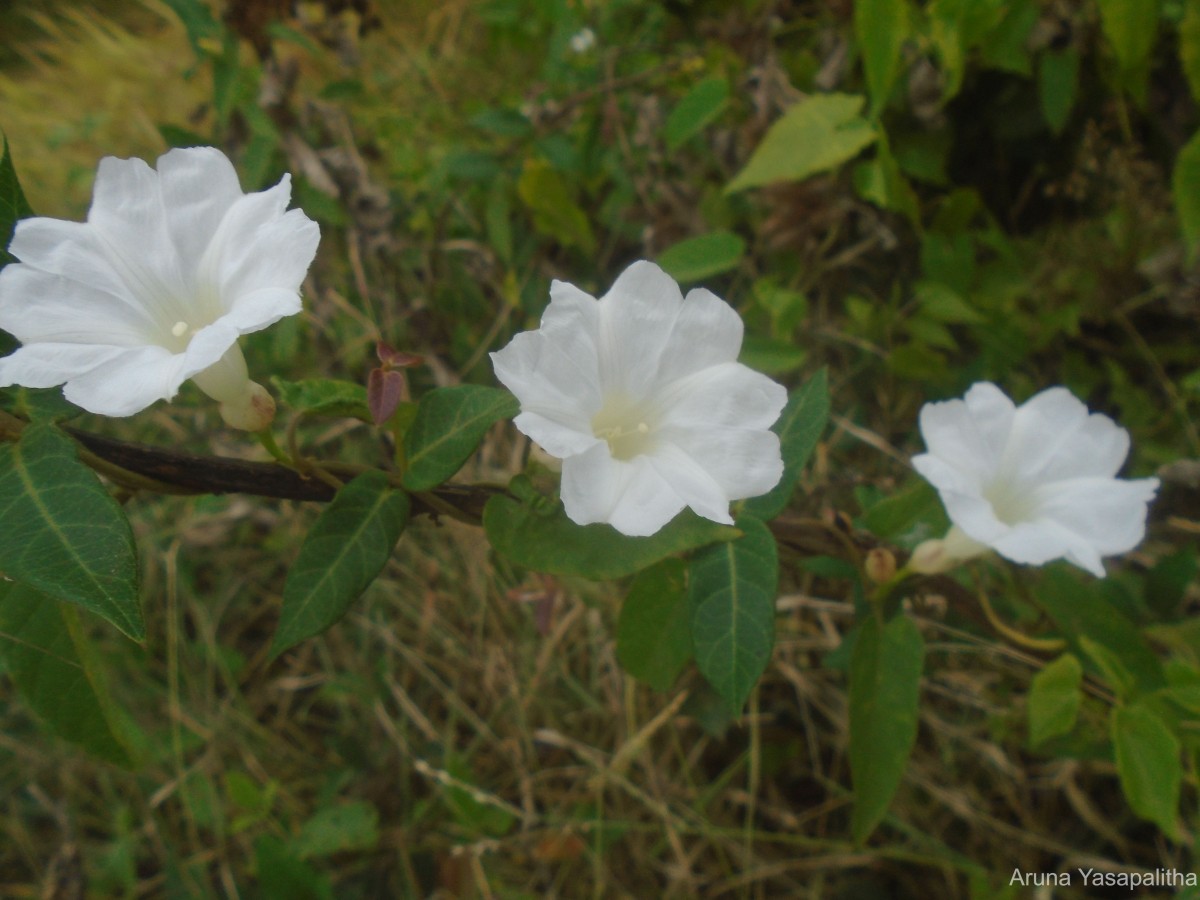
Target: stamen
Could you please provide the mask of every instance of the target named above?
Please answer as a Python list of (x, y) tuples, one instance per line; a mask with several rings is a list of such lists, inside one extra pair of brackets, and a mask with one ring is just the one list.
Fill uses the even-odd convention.
[(596, 429), (596, 436), (609, 441), (617, 440), (637, 434), (642, 435), (648, 434), (650, 430), (648, 425), (644, 422), (637, 424), (636, 429), (626, 430), (619, 425)]
[(178, 321), (171, 327), (171, 334), (176, 337), (181, 337), (186, 334), (189, 328), (188, 324), (184, 321)]

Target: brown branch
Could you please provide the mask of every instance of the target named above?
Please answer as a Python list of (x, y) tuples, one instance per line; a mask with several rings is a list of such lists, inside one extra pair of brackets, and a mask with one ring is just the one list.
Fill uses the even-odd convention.
[[(242, 493), (271, 498), (324, 502), (331, 500), (336, 492), (330, 485), (274, 462), (257, 462), (228, 457), (203, 455), (155, 446), (117, 440), (69, 427), (66, 431), (81, 444), (86, 451), (108, 464), (159, 484), (161, 492), (222, 494)], [(450, 507), (476, 523), (482, 520), (483, 509), (488, 499), (503, 489), (487, 485), (443, 485), (428, 492), (416, 492), (411, 495), (414, 514), (442, 515)], [(330, 468), (337, 470), (337, 464), (331, 462)]]
[(277, 463), (256, 462), (227, 457), (202, 455), (149, 445), (121, 441), (68, 427), (67, 432), (96, 456), (125, 470), (195, 493), (246, 493), (272, 498), (318, 501), (329, 501), (335, 493), (331, 486), (319, 480), (308, 478)]

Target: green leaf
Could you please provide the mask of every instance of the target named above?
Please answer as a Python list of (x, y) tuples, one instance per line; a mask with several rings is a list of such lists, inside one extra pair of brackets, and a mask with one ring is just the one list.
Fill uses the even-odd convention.
[(330, 417), (352, 417), (368, 422), (372, 421), (368, 405), (366, 387), (360, 384), (339, 380), (318, 378), (290, 381), (272, 375), (271, 381), (284, 404), (295, 411)]
[(855, 188), (860, 197), (884, 209), (906, 216), (917, 229), (921, 228), (919, 199), (892, 154), (885, 136), (880, 131), (875, 158), (855, 165), (853, 176)]
[(1143, 105), (1145, 101), (1150, 56), (1154, 46), (1160, 12), (1158, 0), (1097, 0), (1103, 33), (1114, 51), (1123, 79), (1123, 85), (1138, 104)]
[(321, 632), (337, 621), (381, 571), (394, 549), (408, 520), (409, 502), (406, 494), (389, 486), (387, 478), (382, 472), (372, 471), (360, 475), (341, 489), (314, 524), (303, 544), (285, 582), (280, 622), (272, 644), (272, 656), (276, 656), (298, 642)]
[(852, 158), (876, 140), (877, 135), (871, 125), (859, 114), (865, 101), (861, 96), (834, 93), (830, 94), (815, 94), (792, 106), (772, 125), (744, 168), (726, 188), (726, 193), (780, 181), (800, 181), (818, 173), (834, 169)]
[(965, 70), (967, 42), (964, 33), (963, 21), (965, 16), (964, 4), (969, 0), (932, 0), (927, 10), (931, 44), (939, 60), (943, 88), (941, 102), (946, 103), (957, 94), (961, 86)]
[(532, 216), (535, 228), (542, 234), (557, 241), (564, 246), (577, 248), (590, 256), (595, 252), (596, 241), (587, 216), (573, 198), (569, 184), (550, 164), (542, 160), (528, 159), (517, 184), (518, 194)]
[(718, 231), (684, 240), (661, 252), (657, 263), (676, 280), (682, 283), (695, 282), (738, 267), (745, 250), (745, 241), (739, 236), (729, 231)]
[(164, 0), (165, 4), (175, 13), (185, 27), (185, 31), (197, 57), (203, 57), (206, 53), (205, 46), (218, 41), (221, 34), (221, 26), (206, 3), (201, 0)]
[(1155, 823), (1166, 834), (1176, 841), (1180, 839), (1178, 828), (1178, 809), (1182, 776), (1179, 741), (1159, 715), (1147, 706), (1137, 703), (1114, 707), (1110, 716), (1111, 733), (1121, 787), (1132, 810), (1141, 817)]
[(876, 503), (862, 516), (861, 526), (876, 536), (911, 550), (924, 540), (944, 535), (950, 524), (936, 490), (926, 480), (917, 478), (913, 480), (909, 485)]
[(1164, 677), (1160, 661), (1143, 637), (1136, 625), (1103, 596), (1101, 580), (1082, 582), (1062, 565), (1043, 570), (1034, 593), (1038, 603), (1049, 615), (1078, 656), (1093, 659), (1079, 639), (1086, 637), (1105, 649), (1139, 687), (1152, 690), (1164, 686)]
[(8, 388), (0, 389), (0, 407), (9, 411), (19, 417), (32, 421), (44, 420), (55, 421), (64, 421), (82, 414), (83, 410), (66, 400), (60, 387), (34, 389), (14, 385)]
[(1188, 546), (1158, 561), (1143, 582), (1143, 596), (1147, 606), (1158, 615), (1164, 617), (1172, 617), (1183, 601), (1188, 587), (1196, 576), (1198, 568), (1195, 547)]
[(408, 463), (403, 482), (410, 490), (419, 491), (439, 485), (455, 474), (475, 451), (493, 423), (517, 415), (520, 408), (517, 399), (505, 390), (477, 385), (460, 385), (431, 390), (421, 398), (414, 421), (405, 434), (404, 440)]
[(1085, 635), (1079, 635), (1077, 639), (1077, 643), (1119, 699), (1128, 698), (1136, 689), (1136, 679), (1117, 654), (1102, 644)]
[(470, 125), (500, 137), (520, 138), (530, 136), (533, 132), (533, 126), (527, 117), (516, 110), (503, 108), (493, 108), (484, 110), (470, 118)]
[(503, 263), (511, 265), (513, 258), (513, 232), (510, 217), (510, 199), (511, 185), (504, 180), (495, 179), (490, 190), (485, 213), (486, 232), (489, 244)]
[(986, 320), (984, 316), (967, 302), (958, 292), (944, 284), (930, 281), (919, 281), (914, 288), (915, 298), (919, 305), (921, 312), (938, 321), (953, 324), (983, 324)]
[(669, 115), (664, 126), (664, 138), (669, 150), (676, 151), (689, 139), (697, 134), (718, 117), (727, 104), (730, 90), (727, 78), (715, 76), (703, 80), (694, 85)]
[(778, 560), (774, 537), (763, 521), (750, 517), (740, 517), (737, 524), (745, 533), (737, 540), (708, 548), (694, 555), (689, 566), (688, 593), (695, 656), (698, 668), (733, 712), (740, 711), (755, 683), (768, 664), (774, 644), (775, 603), (778, 574)]
[(300, 833), (291, 841), (290, 851), (302, 859), (329, 856), (340, 852), (373, 850), (379, 841), (378, 810), (371, 804), (364, 801), (356, 801), (329, 807), (320, 810), (302, 826)]
[(770, 375), (778, 375), (794, 371), (802, 367), (807, 359), (807, 351), (790, 340), (781, 340), (751, 335), (744, 338), (738, 360), (749, 368)]
[(1176, 159), (1172, 179), (1172, 196), (1179, 217), (1185, 243), (1190, 254), (1194, 255), (1200, 240), (1200, 131), (1197, 131), (1179, 153)]
[(138, 595), (138, 571), (134, 539), (125, 513), (104, 487), (94, 472), (77, 459), (75, 443), (50, 423), (26, 426), (19, 441), (0, 446), (0, 572), (54, 597), (76, 603), (106, 619), (130, 637), (140, 640), (145, 633)]
[(1070, 654), (1065, 654), (1053, 662), (1046, 665), (1033, 679), (1027, 703), (1030, 745), (1035, 746), (1051, 738), (1066, 734), (1074, 727), (1082, 697), (1081, 689), (1083, 670), (1077, 658)]
[(980, 68), (1005, 70), (1029, 78), (1033, 75), (1029, 54), (1030, 33), (1041, 16), (1041, 6), (1037, 0), (989, 0), (964, 0), (968, 7), (983, 7), (982, 21), (991, 15), (988, 6), (1000, 9), (1002, 17), (977, 42)]
[(444, 796), (458, 824), (475, 835), (496, 838), (501, 837), (511, 831), (515, 821), (513, 814), (507, 809), (479, 799), (474, 783), (475, 777), (465, 757), (458, 754), (447, 754), (445, 761), (445, 770), (455, 781), (442, 785)]
[(1184, 14), (1178, 30), (1180, 61), (1194, 101), (1200, 101), (1200, 0), (1184, 0)]
[(786, 508), (801, 474), (826, 427), (830, 405), (827, 370), (821, 367), (804, 386), (793, 391), (779, 419), (771, 429), (780, 436), (784, 472), (780, 481), (769, 493), (744, 501), (743, 510), (748, 514), (764, 520), (773, 519)]
[(1146, 628), (1144, 633), (1153, 640), (1164, 645), (1186, 662), (1200, 670), (1200, 619), (1193, 617), (1176, 622), (1154, 625)]
[(1080, 58), (1078, 50), (1069, 46), (1061, 50), (1048, 50), (1041, 56), (1039, 64), (1039, 96), (1043, 117), (1053, 132), (1061, 133), (1067, 122), (1076, 98)]
[(756, 281), (753, 287), (754, 298), (757, 304), (770, 315), (772, 322), (771, 330), (775, 336), (790, 338), (795, 329), (804, 321), (808, 314), (808, 299), (802, 292), (780, 286), (769, 279), (764, 278)]
[[(16, 259), (7, 250), (16, 222), (33, 214), (19, 183), (11, 157), (6, 136), (3, 145), (3, 153), (0, 157), (0, 269)], [(16, 340), (4, 331), (0, 329), (0, 355), (6, 355), (17, 346)]]
[(303, 861), (278, 838), (270, 834), (263, 834), (254, 841), (258, 893), (254, 894), (262, 900), (333, 900), (334, 896), (332, 886), (328, 877)]
[(133, 723), (118, 710), (110, 695), (103, 674), (79, 622), (77, 610), (23, 584), (0, 582), (0, 654), (5, 670), (25, 704), (59, 736), (83, 747), (91, 754), (124, 767), (132, 767)]
[(528, 506), (503, 494), (489, 499), (484, 511), (483, 524), (489, 541), (496, 552), (518, 565), (548, 574), (575, 575), (594, 580), (614, 579), (635, 573), (669, 556), (719, 541), (728, 541), (740, 535), (738, 529), (701, 518), (687, 509), (659, 531), (649, 537), (627, 537), (606, 524), (578, 525), (568, 519), (561, 505), (539, 502)]
[(693, 645), (686, 585), (686, 566), (682, 559), (669, 558), (639, 573), (634, 580), (622, 605), (617, 627), (616, 648), (618, 661), (629, 674), (659, 691), (668, 691), (692, 655)]
[(905, 0), (858, 0), (854, 5), (854, 21), (856, 38), (861, 48), (868, 89), (871, 99), (870, 115), (873, 119), (885, 105), (897, 76), (902, 45), (908, 34), (908, 10)]
[(924, 642), (916, 624), (901, 614), (884, 625), (874, 616), (862, 623), (851, 657), (849, 693), (849, 757), (855, 801), (852, 816), (852, 830), (855, 842), (862, 844), (882, 819), (900, 783), (915, 742), (918, 723), (919, 682), (923, 666)]
[(20, 219), (32, 216), (33, 212), (26, 199), (16, 174), (6, 137), (3, 144), (3, 154), (0, 158), (0, 269), (6, 263), (14, 259), (7, 251), (16, 222)]

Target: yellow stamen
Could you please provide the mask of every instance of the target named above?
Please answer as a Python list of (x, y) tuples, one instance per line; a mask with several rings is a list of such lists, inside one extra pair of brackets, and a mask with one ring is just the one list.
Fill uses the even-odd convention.
[(184, 321), (178, 321), (171, 327), (171, 334), (176, 337), (181, 337), (188, 331), (189, 325)]

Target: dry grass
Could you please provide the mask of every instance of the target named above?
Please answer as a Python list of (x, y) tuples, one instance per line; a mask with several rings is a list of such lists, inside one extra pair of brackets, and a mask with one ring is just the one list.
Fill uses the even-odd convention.
[(183, 28), (161, 5), (147, 8), (134, 4), (117, 19), (99, 15), (87, 6), (63, 8), (55, 17), (26, 6), (21, 11), (36, 27), (36, 34), (17, 48), (22, 62), (0, 72), (0, 124), (6, 133), (32, 207), (41, 214), (77, 218), (87, 209), (98, 155), (153, 158), (167, 148), (156, 127), (162, 122), (191, 127), (203, 115), (204, 99), (211, 92), (204, 76), (188, 76), (194, 64)]

